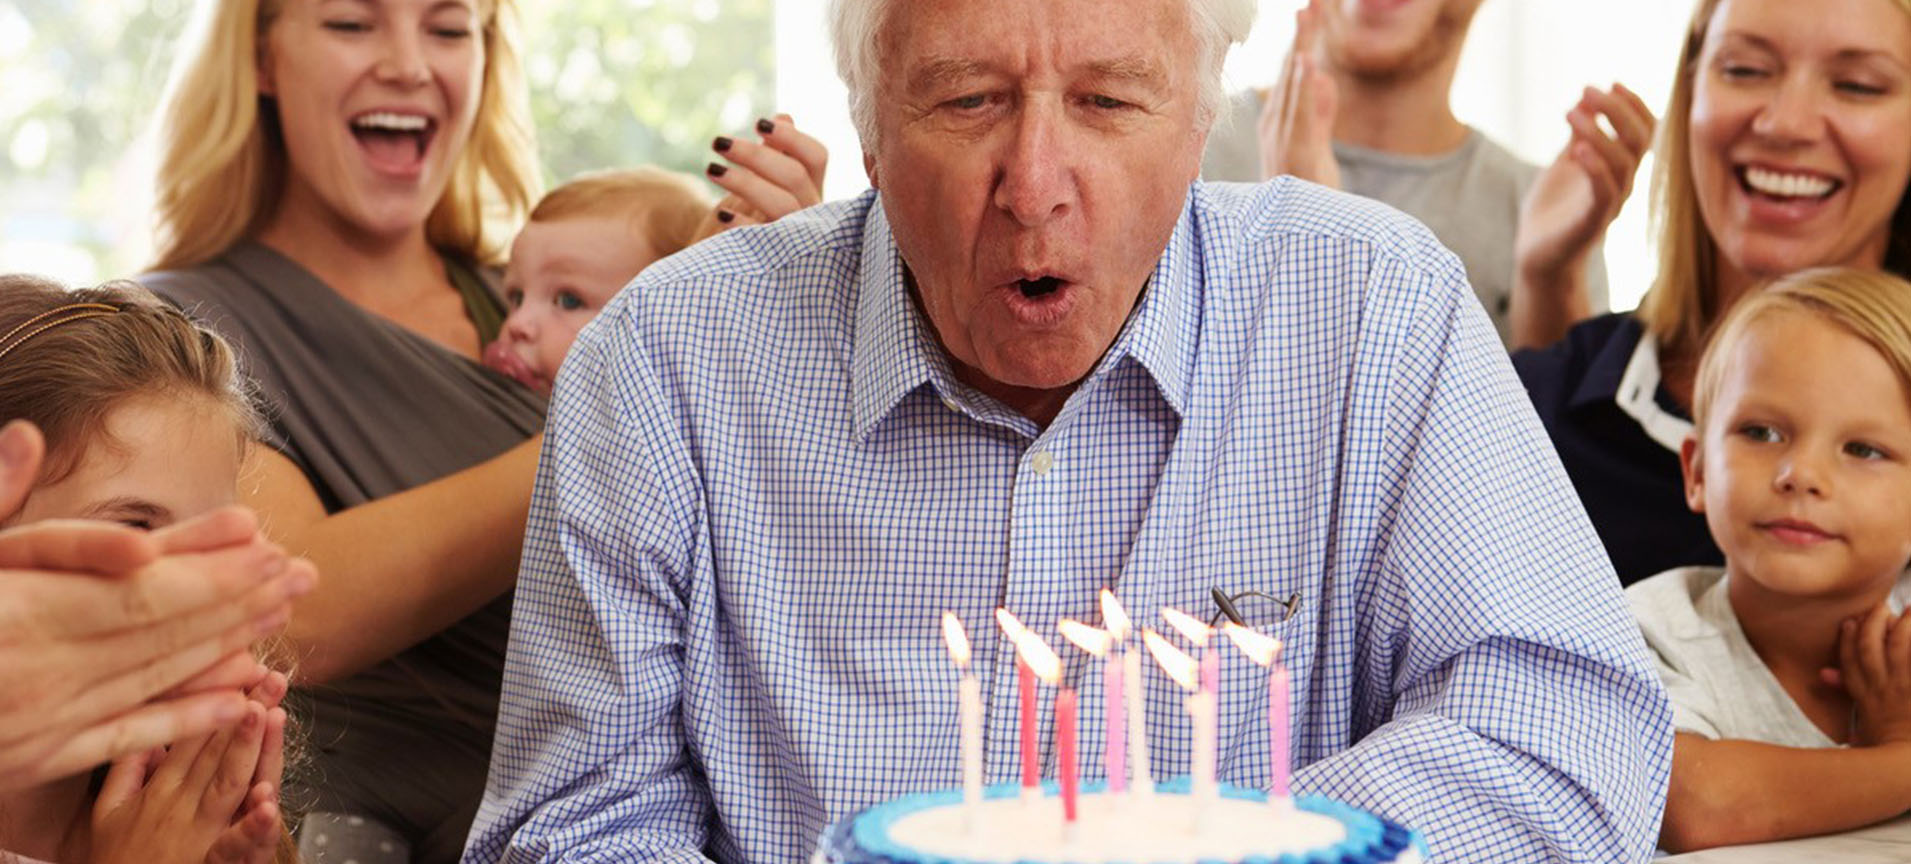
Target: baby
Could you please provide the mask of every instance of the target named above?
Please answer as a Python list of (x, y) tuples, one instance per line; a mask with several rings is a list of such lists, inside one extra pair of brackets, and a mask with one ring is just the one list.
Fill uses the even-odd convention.
[(513, 245), (503, 284), (510, 311), (499, 336), (484, 352), (484, 364), (548, 396), (558, 368), (580, 329), (623, 287), (644, 268), (712, 233), (712, 207), (692, 178), (650, 167), (586, 174), (550, 192), (537, 205)]
[(1720, 323), (1701, 360), (1693, 397), (1695, 425), (1682, 448), (1687, 503), (1704, 517), (1727, 562), (1723, 568), (1686, 566), (1632, 585), (1627, 594), (1673, 703), (1676, 744), (1660, 843), (1671, 852), (1855, 829), (1911, 810), (1911, 619), (1901, 614), (1911, 553), (1911, 283), (1881, 272), (1825, 269), (1798, 273), (1744, 298)]

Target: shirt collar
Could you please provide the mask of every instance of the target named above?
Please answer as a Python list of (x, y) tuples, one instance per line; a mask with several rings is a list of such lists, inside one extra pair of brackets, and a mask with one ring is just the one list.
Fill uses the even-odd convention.
[[(859, 269), (851, 367), (853, 437), (862, 441), (910, 392), (928, 382), (948, 400), (957, 389), (948, 361), (908, 293), (902, 262), (877, 192), (870, 191)], [(1199, 247), (1195, 239), (1193, 197), (1191, 193), (1137, 307), (1113, 345), (1078, 392), (1131, 356), (1153, 377), (1165, 401), (1180, 415), (1185, 410), (1193, 372), (1193, 356), (1200, 317)]]
[(1657, 398), (1662, 378), (1656, 340), (1644, 333), (1631, 353), (1613, 397), (1620, 410), (1635, 420), (1648, 437), (1675, 454), (1680, 452), (1683, 440), (1692, 432), (1692, 422), (1663, 408)]

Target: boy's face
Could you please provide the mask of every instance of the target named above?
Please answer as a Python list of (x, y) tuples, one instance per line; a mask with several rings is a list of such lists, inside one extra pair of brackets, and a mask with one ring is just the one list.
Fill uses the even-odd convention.
[(486, 364), (545, 394), (549, 394), (557, 370), (580, 329), (631, 279), (658, 258), (629, 218), (618, 216), (582, 216), (528, 223), (515, 240), (504, 282), (510, 310), (499, 339), (485, 353)]
[(142, 398), (122, 404), (107, 414), (103, 437), (89, 443), (71, 473), (56, 482), (33, 490), (14, 521), (21, 525), (52, 518), (109, 520), (144, 529), (157, 529), (235, 502), (242, 446), (229, 412), (209, 399), (192, 397), (181, 399)]
[(1772, 594), (1826, 600), (1844, 599), (1876, 601), (1878, 590), (1890, 586), (1911, 558), (1911, 398), (1886, 360), (1864, 341), (1815, 314), (1777, 309), (1752, 322), (1730, 354), (1702, 434), (1703, 446), (1688, 438), (1682, 452), (1688, 505), (1704, 515), (1734, 578), (1748, 579)]

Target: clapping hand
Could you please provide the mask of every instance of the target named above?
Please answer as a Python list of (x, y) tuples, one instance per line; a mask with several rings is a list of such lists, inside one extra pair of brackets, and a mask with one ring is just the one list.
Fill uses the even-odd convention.
[(285, 677), (271, 672), (249, 690), (246, 711), (236, 724), (116, 761), (104, 779), (93, 809), (90, 861), (94, 864), (203, 864), (268, 864), (284, 831), (276, 798), (283, 767), (284, 710), (277, 705), (287, 690)]
[[(150, 534), (106, 523), (49, 521), (0, 531), (0, 789), (29, 787), (235, 721), (248, 711), (242, 690), (265, 672), (246, 652), (250, 643), (284, 624), (293, 599), (311, 589), (317, 578), (309, 563), (292, 558), (260, 537), (254, 516), (231, 507)], [(0, 430), (0, 519), (19, 507), (44, 455), (43, 441), (30, 424), (14, 423)]]
[[(1515, 249), (1516, 285), (1514, 302), (1549, 312), (1531, 338), (1517, 338), (1517, 344), (1538, 345), (1552, 342), (1574, 321), (1591, 314), (1584, 284), (1586, 264), (1592, 251), (1629, 196), (1639, 167), (1652, 142), (1656, 120), (1641, 98), (1617, 83), (1609, 91), (1588, 87), (1566, 117), (1571, 130), (1571, 138), (1553, 162), (1541, 173), (1523, 202)], [(1612, 129), (1610, 135), (1598, 122), (1603, 116)]]
[(820, 202), (828, 159), (827, 149), (821, 142), (797, 129), (789, 114), (781, 114), (759, 120), (755, 128), (759, 140), (725, 137), (715, 140), (712, 149), (731, 164), (710, 163), (705, 176), (729, 193), (706, 220), (699, 237), (707, 237), (733, 226), (767, 223)]
[(1321, 0), (1312, 0), (1296, 14), (1295, 35), (1276, 86), (1265, 94), (1257, 128), (1263, 181), (1285, 173), (1326, 186), (1339, 188), (1341, 175), (1332, 150), (1332, 137), (1339, 91), (1333, 79), (1320, 68), (1317, 52), (1321, 41)]

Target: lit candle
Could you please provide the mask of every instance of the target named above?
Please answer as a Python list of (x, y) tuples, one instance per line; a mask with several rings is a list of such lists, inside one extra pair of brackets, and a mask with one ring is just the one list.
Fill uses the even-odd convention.
[(1143, 629), (1143, 641), (1161, 668), (1178, 684), (1190, 693), (1183, 701), (1193, 727), (1194, 739), (1191, 758), (1191, 790), (1195, 814), (1193, 830), (1199, 832), (1218, 795), (1215, 774), (1216, 746), (1213, 719), (1216, 704), (1211, 693), (1200, 686), (1200, 663), (1151, 630)]
[[(1177, 609), (1165, 606), (1162, 610), (1163, 619), (1200, 649), (1199, 674), (1200, 693), (1207, 695), (1203, 718), (1209, 726), (1205, 731), (1206, 739), (1211, 746), (1218, 742), (1219, 669), (1219, 655), (1213, 645), (1214, 628)], [(1208, 776), (1212, 778), (1214, 771), (1213, 754), (1209, 753)]]
[(1289, 675), (1279, 658), (1281, 643), (1276, 639), (1229, 622), (1223, 629), (1233, 642), (1254, 662), (1270, 670), (1268, 688), (1268, 718), (1270, 734), (1271, 761), (1269, 793), (1271, 802), (1282, 808), (1291, 806), (1289, 786), (1290, 774), (1290, 712)]
[[(1104, 624), (1112, 639), (1121, 646), (1122, 662), (1122, 683), (1127, 705), (1127, 728), (1125, 732), (1134, 773), (1131, 796), (1145, 798), (1153, 794), (1145, 720), (1145, 684), (1141, 676), (1140, 653), (1127, 644), (1132, 622), (1111, 591), (1104, 589), (1100, 596)], [(1113, 776), (1120, 776), (1126, 772), (1117, 770)]]
[(1032, 803), (1039, 797), (1039, 759), (1037, 749), (1037, 733), (1035, 674), (1028, 664), (1023, 649), (1024, 637), (1031, 634), (1008, 610), (999, 608), (996, 611), (997, 622), (1016, 651), (1019, 705), (1019, 737), (1021, 766), (1022, 794), (1024, 801)]
[(1124, 792), (1123, 774), (1125, 768), (1123, 756), (1121, 674), (1115, 665), (1112, 652), (1113, 639), (1104, 631), (1076, 621), (1065, 619), (1057, 624), (1062, 635), (1082, 650), (1102, 660), (1106, 728), (1104, 754), (1104, 769), (1111, 795)]
[(971, 833), (976, 829), (976, 817), (982, 797), (981, 695), (979, 682), (971, 671), (971, 646), (959, 621), (953, 613), (945, 611), (942, 619), (943, 635), (952, 658), (960, 670), (959, 691), (959, 734), (965, 807), (965, 820)]
[(1058, 693), (1056, 703), (1057, 728), (1056, 739), (1065, 824), (1072, 827), (1078, 818), (1079, 778), (1077, 762), (1076, 728), (1077, 712), (1077, 694), (1073, 689), (1063, 688)]

